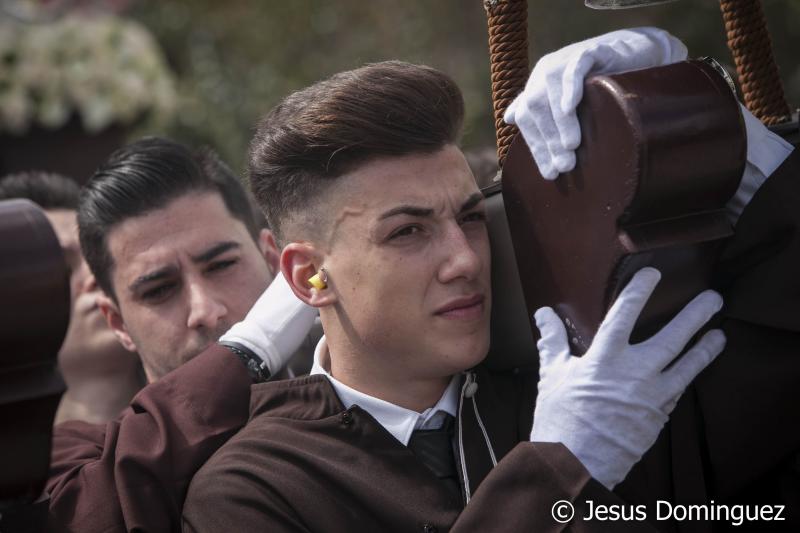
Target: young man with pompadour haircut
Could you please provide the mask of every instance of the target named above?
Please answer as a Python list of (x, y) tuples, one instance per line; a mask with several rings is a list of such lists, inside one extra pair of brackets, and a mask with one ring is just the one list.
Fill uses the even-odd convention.
[[(122, 417), (105, 425), (71, 424), (56, 427), (52, 468), (47, 487), (50, 497), (51, 529), (68, 531), (178, 530), (185, 492), (192, 475), (223, 442), (248, 420), (249, 384), (275, 372), (301, 341), (314, 315), (293, 294), (280, 274), (241, 321), (234, 325), (220, 340), (228, 347), (211, 344), (205, 351), (145, 387)], [(161, 172), (166, 169), (197, 167), (184, 161), (196, 157), (188, 150), (164, 139), (152, 139), (124, 148), (111, 156), (94, 183), (93, 201), (87, 201), (86, 209), (120, 191), (115, 182), (128, 183), (127, 173), (138, 169), (139, 178), (184, 180), (182, 173)], [(116, 320), (125, 343), (140, 341), (136, 347), (158, 346), (138, 321)], [(208, 211), (200, 218), (197, 207), (178, 216), (184, 229), (193, 227), (214, 228)], [(159, 208), (152, 205), (154, 217), (147, 216), (147, 203), (117, 220), (142, 218), (145, 224), (169, 211), (171, 201)], [(136, 314), (125, 302), (105, 300), (112, 319)], [(155, 224), (156, 231), (132, 231), (132, 236), (154, 235), (156, 245), (171, 244), (163, 224)], [(232, 219), (243, 217), (234, 205), (243, 206), (243, 201), (233, 201), (222, 226), (228, 227)], [(163, 354), (175, 362), (194, 350), (173, 350)], [(133, 179), (124, 196), (140, 196)], [(211, 169), (218, 178), (228, 173), (212, 162)], [(220, 210), (218, 201), (214, 206), (216, 222), (229, 206)], [(107, 218), (116, 207), (102, 213), (110, 233), (113, 229)], [(176, 338), (186, 329), (180, 322), (175, 327)], [(645, 38), (645, 45), (658, 47), (660, 42)], [(98, 250), (106, 237), (101, 230)], [(527, 135), (532, 134), (523, 124), (520, 130)]]
[[(616, 300), (587, 355), (579, 359), (568, 354), (564, 325), (548, 307), (535, 314), (540, 331), (541, 382), (535, 372), (495, 373), (481, 365), (488, 351), (491, 298), (489, 246), (483, 198), (457, 144), (463, 119), (463, 96), (451, 78), (431, 68), (399, 62), (384, 62), (341, 73), (289, 96), (262, 120), (251, 146), (250, 184), (282, 246), (281, 270), (297, 297), (319, 310), (326, 337), (318, 344), (312, 376), (253, 387), (249, 423), (211, 458), (192, 481), (183, 512), (184, 531), (262, 530), (269, 531), (538, 531), (562, 529), (550, 509), (561, 499), (573, 503), (584, 531), (608, 529), (603, 523), (581, 521), (591, 503), (622, 504), (611, 491), (653, 442), (685, 387), (722, 349), (725, 337), (716, 329), (705, 334), (670, 370), (660, 372), (722, 305), (714, 291), (703, 292), (650, 341), (630, 346), (627, 337), (660, 276), (653, 268), (640, 271)], [(613, 427), (588, 423), (584, 420), (614, 420)]]

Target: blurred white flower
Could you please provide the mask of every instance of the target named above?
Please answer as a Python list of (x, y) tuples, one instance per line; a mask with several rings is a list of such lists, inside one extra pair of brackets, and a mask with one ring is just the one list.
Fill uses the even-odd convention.
[(26, 129), (32, 115), (33, 107), (25, 91), (16, 87), (12, 87), (0, 93), (0, 122), (4, 125), (4, 129), (13, 133), (23, 133)]
[(23, 133), (34, 124), (52, 129), (60, 127), (74, 115), (78, 116), (88, 131), (98, 132), (112, 124), (128, 124), (149, 113), (162, 119), (168, 119), (174, 111), (176, 97), (175, 82), (161, 51), (148, 31), (137, 23), (110, 15), (80, 16), (71, 15), (49, 24), (28, 24), (0, 21), (0, 131)]
[(55, 129), (61, 127), (68, 121), (71, 111), (67, 106), (63, 99), (55, 95), (45, 95), (42, 99), (39, 105), (38, 122), (45, 127), (51, 129)]

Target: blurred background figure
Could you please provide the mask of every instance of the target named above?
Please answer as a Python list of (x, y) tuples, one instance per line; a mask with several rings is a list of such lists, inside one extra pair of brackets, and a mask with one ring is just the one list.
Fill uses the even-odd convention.
[(0, 199), (26, 198), (43, 208), (55, 231), (62, 249), (70, 272), (71, 306), (70, 322), (66, 337), (57, 357), (67, 388), (56, 415), (56, 423), (68, 420), (82, 420), (94, 423), (104, 422), (114, 418), (127, 406), (131, 399), (145, 382), (138, 356), (125, 350), (108, 327), (97, 305), (96, 299), (100, 292), (81, 254), (76, 221), (79, 189), (76, 182), (61, 175), (38, 172), (24, 172), (0, 178)]

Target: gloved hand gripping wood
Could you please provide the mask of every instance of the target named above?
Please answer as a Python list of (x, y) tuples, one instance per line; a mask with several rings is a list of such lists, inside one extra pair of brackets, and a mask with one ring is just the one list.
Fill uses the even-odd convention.
[(628, 342), (637, 319), (660, 279), (660, 273), (654, 268), (644, 268), (637, 273), (621, 293), (607, 314), (586, 354), (577, 358), (570, 353), (566, 330), (560, 319), (550, 307), (543, 307), (534, 314), (541, 336), (538, 345), (540, 357), (540, 378), (531, 441), (563, 443), (583, 464), (594, 478), (610, 489), (623, 480), (632, 467), (653, 444), (686, 387), (724, 349), (725, 337), (721, 330), (710, 330), (673, 365), (665, 369), (682, 351), (692, 338), (723, 305), (719, 293), (708, 290), (698, 295), (667, 325), (650, 339), (633, 346)]

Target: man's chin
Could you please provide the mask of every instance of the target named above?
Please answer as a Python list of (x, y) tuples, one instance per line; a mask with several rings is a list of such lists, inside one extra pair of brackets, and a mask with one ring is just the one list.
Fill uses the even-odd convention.
[(207, 349), (212, 343), (208, 343), (208, 344), (202, 347), (185, 352), (179, 359), (179, 365), (184, 364), (193, 359), (199, 355)]
[(454, 366), (451, 373), (456, 373), (464, 371), (477, 366), (485, 360), (488, 354), (488, 341), (484, 342), (478, 341), (474, 343), (465, 342), (461, 343), (454, 343), (447, 347), (447, 352), (452, 355), (449, 358)]
[(202, 340), (195, 345), (186, 350), (179, 360), (180, 364), (184, 364), (199, 355), (217, 342), (218, 339), (231, 328), (227, 325), (226, 325), (218, 331)]
[(488, 354), (488, 345), (485, 350), (480, 350), (482, 351), (475, 352), (474, 356), (470, 360), (470, 366), (467, 368), (471, 368), (480, 364), (487, 358)]

